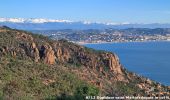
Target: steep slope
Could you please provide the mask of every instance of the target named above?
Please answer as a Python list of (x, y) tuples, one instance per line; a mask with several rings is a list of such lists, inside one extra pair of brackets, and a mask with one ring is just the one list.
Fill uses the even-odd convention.
[(168, 87), (165, 86), (130, 72), (123, 68), (119, 61), (118, 57), (114, 54), (109, 52), (102, 51), (98, 51), (88, 48), (71, 43), (64, 40), (57, 41), (48, 39), (48, 38), (41, 35), (37, 35), (24, 31), (19, 30), (11, 29), (7, 27), (1, 27), (0, 30), (0, 80), (1, 87), (0, 88), (0, 95), (5, 99), (13, 99), (11, 98), (20, 99), (40, 99), (57, 98), (82, 99), (86, 99), (83, 97), (88, 95), (115, 96), (153, 96), (170, 95)]

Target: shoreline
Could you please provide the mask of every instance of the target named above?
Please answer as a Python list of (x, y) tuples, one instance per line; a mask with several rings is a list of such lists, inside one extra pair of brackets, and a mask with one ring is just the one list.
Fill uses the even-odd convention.
[(170, 40), (151, 40), (147, 41), (129, 41), (115, 42), (104, 42), (94, 43), (80, 42), (73, 42), (79, 45), (83, 45), (94, 44), (106, 44), (119, 43), (138, 43), (142, 42), (140, 43), (151, 42), (170, 42)]
[[(125, 68), (132, 72), (134, 72), (141, 76), (143, 76), (160, 83), (161, 84), (163, 84), (167, 86), (170, 86), (170, 83), (165, 80), (164, 80), (160, 78), (158, 78), (158, 79), (152, 76), (156, 75), (155, 73), (156, 72), (147, 70), (143, 72), (141, 72), (137, 70), (136, 69), (135, 71), (136, 67), (132, 67), (137, 65), (133, 65), (129, 64), (129, 62), (133, 63), (133, 61), (130, 59), (135, 57), (137, 56), (133, 56), (133, 55), (137, 55), (128, 51), (127, 49), (119, 48), (119, 46), (123, 47), (127, 46), (126, 43), (129, 45), (129, 44), (133, 46), (134, 46), (136, 50), (136, 48), (140, 43), (144, 45), (141, 46), (147, 45), (146, 46), (151, 44), (152, 46), (153, 44), (156, 45), (154, 48), (158, 46), (157, 45), (157, 44), (160, 45), (159, 43), (170, 43), (170, 41), (166, 40), (158, 40), (154, 41), (134, 41), (118, 42), (109, 42), (95, 43), (88, 43), (82, 44), (82, 46), (86, 46), (87, 47), (92, 48), (96, 50), (102, 50), (110, 52), (112, 52), (116, 53), (121, 60), (120, 61), (124, 67)], [(156, 58), (161, 57), (158, 55), (156, 55), (144, 53), (147, 54), (148, 56), (148, 54), (151, 55), (152, 59), (148, 57), (149, 58), (145, 58), (145, 56), (144, 54), (144, 58), (140, 59), (141, 55), (139, 55), (138, 54), (140, 61), (142, 61), (147, 62), (151, 60), (152, 62), (152, 60), (157, 63), (158, 63), (157, 68), (159, 68), (159, 67), (163, 68), (162, 66), (168, 66), (165, 64), (159, 65), (159, 61), (157, 60), (153, 60)], [(139, 62), (135, 62), (136, 63), (140, 63), (136, 66), (138, 66), (140, 70), (141, 67), (141, 70), (147, 69), (147, 66), (154, 66), (154, 64), (147, 63), (143, 65)], [(121, 55), (122, 58), (120, 58), (120, 52), (119, 52), (116, 51), (120, 51), (118, 50), (123, 49), (123, 51), (121, 51), (122, 55), (123, 53), (123, 56)], [(113, 48), (117, 48), (116, 45), (117, 47), (118, 45), (118, 49), (111, 49)], [(130, 55), (133, 54), (131, 55), (134, 57), (129, 57), (129, 53)], [(148, 48), (144, 48), (145, 50), (149, 50)], [(169, 61), (166, 60), (162, 60), (167, 62)], [(103, 45), (107, 45), (103, 47), (102, 47)], [(140, 54), (141, 50), (140, 52), (137, 52)], [(160, 74), (156, 74), (158, 75), (162, 75)], [(163, 57), (167, 58), (164, 56), (163, 56)], [(126, 58), (125, 56), (126, 53)], [(137, 59), (139, 58), (134, 58)], [(165, 72), (160, 72), (163, 73)], [(108, 43), (108, 45), (106, 44)], [(130, 47), (131, 50), (131, 46)], [(96, 49), (94, 48), (98, 48)], [(163, 47), (162, 49), (164, 49)], [(165, 68), (167, 67), (163, 67)], [(97, 45), (98, 44), (100, 45)], [(108, 48), (110, 49), (107, 49)], [(129, 59), (131, 60), (128, 60)]]

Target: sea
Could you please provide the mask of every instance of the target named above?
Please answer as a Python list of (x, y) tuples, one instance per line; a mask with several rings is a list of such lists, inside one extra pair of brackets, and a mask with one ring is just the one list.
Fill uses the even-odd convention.
[(166, 41), (155, 41), (153, 42), (134, 42), (116, 43), (109, 43), (91, 44), (84, 44), (84, 46), (92, 48), (98, 50), (103, 50), (112, 52), (117, 54), (122, 65), (129, 71), (134, 72), (138, 74), (149, 78), (162, 84), (170, 86), (170, 42)]

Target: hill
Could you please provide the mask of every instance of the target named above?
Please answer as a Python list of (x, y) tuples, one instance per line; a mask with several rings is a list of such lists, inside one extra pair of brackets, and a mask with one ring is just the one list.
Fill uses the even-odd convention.
[(170, 96), (170, 88), (161, 84), (144, 77), (138, 75), (134, 73), (127, 71), (120, 63), (118, 57), (114, 54), (110, 52), (102, 51), (98, 51), (63, 40), (55, 41), (57, 40), (52, 40), (44, 36), (30, 33), (25, 31), (13, 29), (6, 27), (1, 27), (0, 30), (0, 98), (7, 100), (11, 100), (16, 99), (27, 100), (48, 99), (46, 100), (58, 99), (62, 100), (64, 99), (81, 100), (85, 99), (85, 96)]

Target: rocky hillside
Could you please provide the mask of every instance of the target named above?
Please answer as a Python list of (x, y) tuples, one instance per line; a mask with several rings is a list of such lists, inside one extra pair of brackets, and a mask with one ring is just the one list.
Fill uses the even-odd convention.
[(112, 96), (161, 96), (163, 95), (170, 96), (170, 89), (166, 86), (162, 85), (147, 78), (142, 77), (134, 73), (130, 72), (123, 68), (119, 61), (118, 57), (114, 54), (109, 52), (102, 51), (98, 51), (71, 43), (64, 40), (57, 41), (51, 40), (46, 37), (19, 30), (11, 29), (7, 27), (1, 27), (0, 30), (0, 97), (4, 99), (68, 99), (85, 99), (85, 96), (89, 95)]

